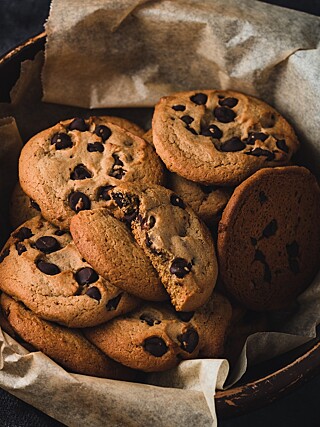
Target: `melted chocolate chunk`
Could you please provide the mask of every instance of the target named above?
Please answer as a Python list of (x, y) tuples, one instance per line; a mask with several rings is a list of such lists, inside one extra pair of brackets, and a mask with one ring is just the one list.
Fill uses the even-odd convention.
[(254, 261), (259, 261), (263, 263), (265, 262), (265, 256), (261, 250), (257, 249), (256, 248), (254, 259)]
[(69, 128), (69, 130), (77, 130), (81, 132), (87, 131), (89, 128), (89, 126), (88, 126), (83, 118), (76, 118), (70, 123)]
[(12, 234), (13, 237), (18, 239), (19, 241), (23, 241), (23, 240), (31, 238), (34, 234), (32, 233), (31, 229), (30, 229), (26, 227), (22, 227)]
[(185, 351), (191, 354), (196, 348), (199, 342), (199, 336), (196, 330), (192, 329), (188, 329), (185, 333), (182, 334), (177, 337), (178, 341), (181, 343), (180, 347)]
[(94, 133), (100, 137), (101, 137), (104, 142), (110, 137), (112, 133), (109, 127), (108, 127), (104, 125), (99, 125), (97, 126), (96, 127)]
[(257, 239), (253, 237), (250, 237), (251, 244), (254, 246), (258, 245), (257, 244)]
[(115, 186), (111, 185), (108, 185), (100, 187), (99, 186), (97, 194), (97, 198), (100, 199), (107, 201), (111, 200), (111, 197), (109, 193)]
[(232, 137), (232, 138), (226, 141), (220, 146), (220, 150), (224, 152), (235, 152), (243, 150), (246, 147), (244, 143), (237, 137)]
[(59, 230), (56, 230), (54, 234), (58, 236), (61, 236), (65, 234), (66, 232), (66, 231), (58, 229)]
[(27, 250), (24, 244), (20, 242), (17, 242), (15, 245), (17, 251), (19, 256), (24, 252), (28, 251)]
[(289, 152), (289, 148), (286, 144), (285, 140), (283, 139), (281, 140), (277, 140), (276, 143), (277, 148), (278, 148), (283, 151), (287, 153)]
[(225, 107), (233, 108), (234, 107), (238, 104), (238, 99), (231, 97), (227, 98), (221, 99), (219, 101), (219, 105)]
[(271, 271), (267, 263), (265, 261), (264, 266), (264, 276), (263, 278), (265, 282), (271, 283), (272, 277)]
[(89, 267), (83, 267), (76, 272), (75, 277), (76, 280), (79, 285), (85, 285), (90, 284), (96, 282), (99, 278), (98, 274), (91, 268)]
[(185, 124), (190, 125), (194, 120), (191, 116), (187, 115), (183, 116), (182, 115), (181, 119)]
[(58, 150), (70, 148), (73, 146), (72, 140), (71, 140), (70, 136), (65, 133), (57, 133), (52, 137), (51, 142), (51, 144), (55, 144), (56, 151), (57, 150)]
[(146, 323), (150, 326), (154, 326), (156, 324), (160, 324), (161, 322), (160, 320), (156, 319), (149, 314), (148, 313), (144, 313), (140, 316), (140, 320)]
[(164, 341), (161, 337), (153, 336), (155, 337), (151, 337), (144, 340), (143, 347), (147, 352), (156, 357), (161, 357), (168, 351), (168, 347)]
[(37, 268), (42, 272), (47, 275), (55, 275), (59, 274), (61, 270), (60, 269), (58, 266), (52, 263), (47, 262), (43, 260), (40, 260), (36, 262), (36, 264)]
[(190, 97), (190, 100), (196, 104), (198, 105), (202, 105), (206, 104), (208, 98), (206, 94), (202, 93), (198, 93)]
[(286, 245), (286, 250), (289, 257), (293, 258), (298, 257), (299, 253), (299, 244), (295, 241), (294, 241), (291, 243)]
[(183, 201), (178, 195), (174, 194), (173, 193), (170, 197), (170, 202), (173, 206), (177, 206), (183, 209), (186, 207), (185, 203)]
[(179, 278), (183, 278), (190, 272), (192, 268), (192, 264), (183, 258), (178, 257), (174, 259), (170, 267), (170, 273), (173, 274)]
[(36, 248), (42, 252), (47, 254), (51, 253), (60, 249), (60, 245), (58, 241), (58, 240), (51, 236), (45, 236), (38, 238), (35, 244)]
[(111, 155), (114, 159), (114, 163), (112, 167), (112, 169), (110, 173), (110, 176), (112, 176), (117, 179), (122, 179), (126, 172), (123, 168), (124, 164), (123, 163), (120, 159), (118, 154), (115, 153)]
[(258, 148), (255, 149), (251, 151), (244, 153), (244, 154), (258, 157), (265, 156), (267, 161), (271, 161), (274, 160), (275, 156), (275, 154), (274, 153), (269, 151), (269, 150), (262, 149), (258, 147)]
[(89, 210), (91, 206), (91, 202), (89, 198), (83, 193), (79, 191), (78, 191), (71, 193), (69, 196), (69, 205), (72, 210), (76, 212), (78, 212), (82, 210)]
[(139, 220), (140, 218), (141, 229), (145, 230), (149, 230), (155, 226), (156, 221), (155, 217), (151, 215), (150, 217), (144, 218), (140, 217)]
[(91, 172), (82, 164), (80, 164), (76, 166), (70, 176), (70, 179), (73, 180), (81, 180), (89, 178), (93, 177), (92, 176)]
[(278, 222), (274, 219), (272, 220), (271, 220), (269, 224), (265, 227), (262, 234), (263, 234), (263, 237), (268, 238), (276, 234), (277, 228), (278, 228), (277, 223)]
[(255, 141), (259, 140), (263, 142), (270, 136), (261, 132), (250, 132), (245, 144), (254, 145)]
[(41, 212), (41, 210), (39, 206), (34, 200), (30, 199), (30, 203), (31, 207), (35, 209), (40, 212)]
[(196, 131), (192, 128), (191, 128), (188, 126), (185, 128), (190, 132), (195, 135), (198, 135)]
[(112, 311), (116, 310), (122, 297), (122, 293), (119, 294), (119, 295), (112, 299), (110, 299), (106, 305), (107, 312), (108, 311)]
[(289, 258), (289, 267), (292, 272), (296, 275), (300, 273), (300, 269), (299, 262), (297, 259), (293, 258)]
[(268, 199), (266, 195), (263, 191), (260, 191), (259, 194), (259, 200), (261, 205), (265, 203)]
[(222, 122), (223, 123), (227, 123), (231, 122), (235, 119), (236, 115), (236, 113), (232, 110), (226, 107), (216, 107), (214, 110), (214, 115), (218, 121)]
[(183, 105), (179, 105), (181, 104), (172, 106), (172, 109), (176, 111), (184, 111), (186, 107)]
[(2, 253), (0, 256), (0, 263), (2, 263), (4, 259), (8, 256), (10, 252), (9, 248), (6, 248)]
[(98, 152), (102, 153), (104, 150), (104, 146), (99, 142), (96, 142), (92, 143), (88, 143), (87, 147), (87, 151), (90, 152)]
[(202, 127), (201, 128), (200, 134), (204, 136), (208, 136), (214, 138), (219, 139), (223, 136), (223, 132), (219, 129), (219, 127), (213, 124), (210, 124), (210, 125)]
[(176, 312), (177, 317), (182, 321), (185, 322), (189, 322), (193, 317), (195, 312), (194, 311), (190, 312), (186, 312), (180, 311), (182, 312)]
[(97, 287), (93, 286), (86, 291), (86, 295), (98, 301), (101, 299), (101, 295), (100, 291)]

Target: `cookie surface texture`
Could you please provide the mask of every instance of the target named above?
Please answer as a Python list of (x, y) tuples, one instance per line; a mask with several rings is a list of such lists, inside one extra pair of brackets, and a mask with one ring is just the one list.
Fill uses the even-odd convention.
[(66, 120), (36, 135), (28, 141), (22, 150), (19, 162), (19, 174), (21, 187), (26, 194), (39, 205), (42, 215), (48, 220), (61, 228), (68, 228), (71, 217), (80, 211), (98, 207), (106, 207), (110, 206), (109, 189), (121, 182), (128, 181), (151, 182), (161, 184), (163, 177), (163, 166), (153, 147), (140, 137), (110, 122), (104, 121), (96, 117), (92, 117), (86, 120), (82, 119)]
[(85, 327), (99, 324), (136, 307), (138, 303), (138, 299), (117, 288), (97, 274), (91, 266), (84, 260), (75, 246), (69, 233), (63, 232), (40, 217), (35, 217), (13, 232), (2, 252), (0, 259), (1, 289), (9, 295), (22, 302), (42, 319), (53, 321), (71, 327)]
[(72, 372), (99, 377), (117, 379), (133, 379), (133, 372), (110, 359), (96, 347), (89, 342), (79, 330), (67, 328), (41, 319), (23, 305), (3, 293), (0, 298), (1, 307), (8, 323), (14, 332), (13, 337), (32, 345), (37, 350), (41, 351), (66, 369)]
[(319, 267), (320, 241), (320, 190), (315, 178), (306, 168), (297, 166), (270, 168), (259, 171), (238, 186), (231, 197), (223, 213), (218, 232), (218, 254), (221, 278), (229, 292), (240, 302), (251, 310), (267, 310), (283, 308), (308, 286)]
[(74, 241), (79, 251), (82, 255), (93, 267), (100, 275), (108, 280), (114, 285), (145, 300), (161, 301), (169, 298), (158, 276), (149, 259), (141, 248), (135, 241), (130, 231), (125, 224), (115, 218), (105, 209), (96, 209), (91, 211), (83, 211), (72, 218), (70, 230)]
[(86, 337), (110, 357), (129, 367), (149, 372), (163, 371), (176, 366), (182, 359), (193, 359), (197, 357), (222, 357), (226, 332), (231, 318), (232, 311), (231, 306), (227, 299), (218, 294), (212, 296), (212, 300), (196, 312), (177, 312), (168, 304), (148, 303), (128, 315), (119, 317), (103, 325), (85, 330)]
[(199, 92), (195, 91), (178, 93), (162, 98), (156, 106), (152, 122), (153, 136), (153, 142), (157, 152), (169, 170), (177, 173), (187, 179), (207, 185), (233, 186), (238, 184), (257, 170), (267, 167), (286, 165), (298, 147), (299, 143), (292, 128), (284, 118), (274, 109), (259, 99), (236, 92), (230, 91), (207, 90)]
[(164, 187), (153, 185), (144, 186), (125, 184), (110, 191), (111, 196), (123, 214), (123, 220), (129, 224), (135, 239), (148, 257), (156, 270), (176, 310), (181, 311), (190, 311), (198, 308), (207, 302), (215, 286), (218, 269), (213, 241), (209, 231), (189, 206), (185, 204), (179, 196)]

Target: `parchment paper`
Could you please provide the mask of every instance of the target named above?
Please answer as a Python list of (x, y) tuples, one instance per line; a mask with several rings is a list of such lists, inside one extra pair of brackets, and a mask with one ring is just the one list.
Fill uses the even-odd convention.
[[(40, 72), (43, 60), (40, 53), (34, 61), (27, 61), (23, 65), (21, 78), (11, 93), (12, 105), (0, 105), (0, 116), (12, 115), (16, 119), (23, 140), (62, 119), (78, 115), (87, 116), (98, 113), (116, 114), (134, 120), (148, 128), (152, 112), (146, 109), (106, 110), (88, 110), (75, 107), (90, 107), (151, 106), (161, 96), (177, 90), (214, 88), (235, 89), (259, 96), (270, 103), (291, 120), (303, 143), (301, 161), (316, 171), (320, 163), (319, 130), (318, 119), (320, 91), (319, 18), (247, 0), (239, 2), (221, 0), (211, 1), (180, 0), (170, 1), (83, 1), (80, 9), (77, 1), (54, 0), (47, 26), (48, 40), (43, 77), (44, 101), (63, 105), (55, 105), (41, 102)], [(274, 313), (268, 317), (272, 332), (255, 334), (249, 337), (237, 362), (230, 373), (227, 384), (228, 363), (221, 360), (199, 360), (182, 362), (177, 368), (168, 372), (148, 375), (148, 385), (105, 380), (67, 373), (40, 352), (29, 353), (4, 333), (0, 333), (0, 386), (67, 425), (183, 426), (188, 425), (217, 426), (213, 397), (215, 389), (231, 385), (240, 378), (248, 366), (290, 350), (315, 336), (316, 325), (320, 322), (320, 277), (318, 276), (289, 312)], [(8, 147), (20, 147), (13, 130)]]

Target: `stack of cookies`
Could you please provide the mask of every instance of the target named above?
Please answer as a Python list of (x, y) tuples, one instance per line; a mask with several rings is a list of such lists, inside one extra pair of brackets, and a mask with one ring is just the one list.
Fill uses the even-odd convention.
[[(179, 93), (161, 99), (155, 108), (151, 130), (147, 131), (124, 119), (106, 116), (65, 120), (34, 136), (22, 149), (19, 164), (19, 181), (11, 202), (11, 221), (14, 229), (0, 256), (1, 326), (10, 334), (27, 346), (42, 351), (70, 371), (102, 377), (133, 380), (137, 371), (153, 372), (170, 369), (182, 360), (200, 357), (220, 358), (225, 356), (225, 343), (243, 318), (247, 309), (259, 312), (283, 308), (309, 285), (318, 268), (320, 248), (320, 192), (315, 177), (304, 167), (288, 165), (300, 145), (292, 128), (278, 112), (258, 99), (237, 92), (208, 90)], [(219, 293), (214, 288), (218, 281), (220, 286)]]

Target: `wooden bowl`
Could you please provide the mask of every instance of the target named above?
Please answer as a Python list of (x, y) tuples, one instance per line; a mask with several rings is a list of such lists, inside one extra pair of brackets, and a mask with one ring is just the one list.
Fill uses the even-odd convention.
[[(250, 410), (257, 409), (272, 402), (298, 387), (319, 373), (320, 373), (320, 339), (317, 338), (310, 341), (306, 344), (290, 352), (249, 369), (237, 385), (225, 391), (218, 391), (215, 396), (217, 413), (219, 419), (231, 418), (237, 415), (248, 413)], [(20, 72), (20, 63), (26, 59), (33, 59), (36, 53), (44, 49), (46, 34), (43, 32), (21, 44), (0, 59), (0, 102), (9, 102), (10, 98), (9, 94), (11, 89), (18, 77)]]

